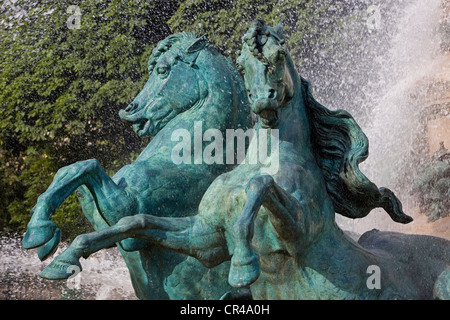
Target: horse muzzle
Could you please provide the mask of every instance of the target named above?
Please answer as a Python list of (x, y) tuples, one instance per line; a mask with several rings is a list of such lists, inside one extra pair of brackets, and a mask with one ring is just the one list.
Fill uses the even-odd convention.
[(119, 116), (122, 120), (130, 123), (134, 123), (138, 122), (144, 118), (145, 112), (145, 108), (143, 108), (137, 109), (136, 105), (132, 102), (128, 107), (119, 111)]
[(135, 103), (131, 103), (128, 107), (119, 111), (119, 117), (124, 121), (132, 124), (133, 130), (141, 137), (146, 136), (151, 134), (154, 128), (154, 124), (152, 120), (147, 117), (149, 103), (144, 107), (136, 105)]
[(252, 107), (253, 112), (259, 116), (261, 120), (263, 127), (271, 127), (275, 126), (278, 122), (279, 115), (278, 113), (279, 108), (278, 101), (274, 99), (261, 99), (253, 102)]

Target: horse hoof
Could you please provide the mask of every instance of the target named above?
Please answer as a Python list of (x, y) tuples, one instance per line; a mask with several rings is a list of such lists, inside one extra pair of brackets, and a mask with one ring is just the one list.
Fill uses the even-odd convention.
[(78, 273), (82, 270), (81, 266), (78, 260), (74, 261), (70, 261), (60, 260), (57, 258), (49, 264), (40, 274), (41, 278), (52, 280), (60, 280), (67, 279), (74, 275)]
[(228, 281), (231, 286), (237, 288), (247, 287), (248, 286), (257, 280), (260, 274), (260, 269), (259, 256), (253, 253), (253, 254), (249, 256), (244, 258), (240, 258), (233, 255), (231, 263)]
[(61, 233), (60, 229), (57, 228), (51, 240), (44, 245), (38, 248), (37, 252), (38, 254), (39, 259), (42, 261), (46, 260), (47, 258), (54, 254), (61, 240)]
[(56, 229), (56, 224), (49, 220), (47, 221), (43, 221), (37, 225), (33, 223), (33, 226), (29, 226), (25, 235), (22, 241), (22, 245), (24, 249), (32, 249), (43, 245), (50, 241), (54, 236)]

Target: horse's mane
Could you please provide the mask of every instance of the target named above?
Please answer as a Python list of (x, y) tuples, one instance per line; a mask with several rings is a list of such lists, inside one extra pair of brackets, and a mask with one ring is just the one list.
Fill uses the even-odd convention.
[[(207, 40), (207, 34), (200, 36), (196, 33), (190, 32), (179, 32), (181, 33), (176, 33), (169, 36), (158, 43), (157, 47), (154, 48), (152, 53), (149, 59), (148, 66), (148, 70), (150, 74), (152, 72), (156, 64), (162, 55), (167, 51), (171, 50), (171, 48), (176, 47), (185, 53), (186, 47), (190, 45), (194, 40), (203, 38), (201, 39)], [(206, 41), (207, 44), (201, 49), (205, 48), (213, 52), (216, 60), (222, 62), (227, 69), (232, 75), (235, 80), (240, 79), (240, 75), (231, 61), (221, 54), (218, 53), (214, 46), (210, 46), (208, 41)], [(245, 89), (242, 90), (245, 92)]]
[(310, 123), (312, 147), (317, 163), (322, 171), (326, 184), (327, 190), (332, 199), (336, 213), (352, 218), (363, 217), (379, 204), (381, 194), (376, 185), (372, 182), (359, 170), (358, 165), (368, 157), (368, 139), (352, 116), (346, 110), (330, 110), (316, 101), (311, 92), (311, 87), (308, 81), (301, 77), (302, 93)]
[(189, 32), (183, 32), (179, 33), (173, 34), (158, 43), (157, 47), (154, 48), (148, 62), (148, 71), (151, 73), (160, 57), (173, 46), (176, 45), (182, 47), (184, 43), (186, 45), (190, 43), (190, 41), (194, 40), (198, 38), (197, 34)]

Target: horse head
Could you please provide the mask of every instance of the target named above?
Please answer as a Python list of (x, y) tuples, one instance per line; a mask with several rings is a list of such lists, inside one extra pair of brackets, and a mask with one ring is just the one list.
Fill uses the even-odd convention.
[[(244, 81), (253, 112), (259, 115), (262, 127), (278, 127), (283, 121), (285, 130), (298, 133), (295, 137), (299, 142), (296, 146), (304, 151), (310, 149), (324, 176), (328, 193), (332, 199), (335, 211), (340, 214), (350, 218), (363, 218), (374, 208), (381, 207), (386, 210), (393, 220), (400, 223), (408, 223), (413, 220), (403, 212), (401, 202), (388, 188), (379, 188), (360, 171), (358, 165), (368, 157), (368, 139), (351, 114), (342, 109), (330, 110), (322, 105), (312, 96), (310, 83), (298, 75), (291, 57), (287, 49), (283, 47), (285, 41), (281, 24), (271, 28), (261, 19), (256, 19), (243, 38), (242, 52), (237, 60), (238, 69), (244, 74)], [(293, 106), (298, 113), (281, 112), (289, 106)]]
[(149, 60), (149, 78), (143, 89), (127, 107), (119, 112), (120, 118), (133, 124), (133, 129), (140, 137), (156, 135), (167, 123), (178, 115), (198, 105), (207, 95), (207, 88), (196, 64), (197, 59), (201, 51), (209, 45), (205, 36), (199, 37), (191, 33), (181, 33), (172, 35), (157, 44)]
[(263, 127), (275, 127), (279, 121), (280, 109), (288, 103), (292, 98), (294, 94), (294, 81), (288, 65), (290, 60), (288, 52), (283, 46), (285, 41), (281, 24), (274, 27), (267, 26), (262, 19), (257, 19), (252, 25), (243, 38), (243, 42), (242, 51), (236, 62), (239, 70), (244, 74), (244, 79), (246, 88), (253, 112), (259, 115)]

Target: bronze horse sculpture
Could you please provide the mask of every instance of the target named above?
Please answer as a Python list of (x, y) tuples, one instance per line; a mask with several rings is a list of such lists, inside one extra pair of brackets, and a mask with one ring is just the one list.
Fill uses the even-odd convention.
[[(171, 152), (178, 142), (172, 136), (174, 130), (182, 128), (193, 134), (195, 122), (201, 122), (205, 130), (212, 128), (221, 132), (231, 128), (240, 128), (244, 130), (252, 126), (248, 101), (242, 79), (233, 64), (216, 50), (204, 36), (200, 37), (190, 33), (179, 33), (162, 40), (154, 50), (149, 60), (149, 78), (143, 89), (126, 109), (120, 111), (119, 115), (123, 120), (132, 124), (135, 132), (140, 136), (153, 136), (152, 140), (133, 163), (122, 168), (110, 179), (96, 159), (82, 161), (60, 169), (46, 192), (39, 197), (36, 205), (33, 209), (27, 232), (23, 240), (23, 246), (28, 249), (38, 247), (39, 257), (43, 260), (52, 254), (60, 242), (60, 232), (50, 219), (52, 214), (70, 194), (76, 191), (84, 213), (97, 231), (115, 224), (122, 218), (144, 212), (158, 216), (185, 216), (194, 213), (205, 190), (218, 175), (233, 168), (237, 164), (198, 164), (174, 163)], [(196, 260), (156, 246), (151, 243), (134, 239), (128, 239), (121, 242), (119, 248), (128, 266), (136, 295), (142, 299), (167, 299), (184, 295), (183, 282), (191, 283), (194, 277), (183, 275), (181, 265), (186, 264), (201, 275), (205, 268)], [(219, 296), (230, 290), (218, 269), (219, 276), (201, 289), (201, 279), (195, 279), (199, 287), (197, 291), (189, 287), (190, 298), (203, 299)], [(55, 278), (52, 274), (43, 271), (42, 276), (46, 278)], [(177, 288), (167, 288), (167, 282), (177, 283)], [(204, 143), (200, 147), (202, 152), (205, 147)], [(194, 161), (189, 154), (189, 161)]]
[[(68, 278), (66, 269), (73, 265), (80, 265), (79, 259), (127, 238), (133, 238), (150, 242), (157, 246), (193, 257), (210, 269), (230, 260), (228, 282), (233, 287), (250, 289), (254, 299), (449, 299), (448, 284), (450, 280), (450, 242), (436, 237), (373, 231), (363, 234), (358, 242), (353, 241), (335, 223), (335, 213), (354, 218), (364, 217), (375, 207), (383, 207), (395, 222), (408, 223), (412, 219), (404, 213), (400, 202), (392, 192), (384, 187), (379, 189), (360, 172), (358, 165), (368, 157), (367, 139), (351, 115), (342, 110), (332, 111), (319, 104), (311, 95), (309, 83), (298, 75), (288, 51), (283, 47), (284, 39), (281, 26), (271, 27), (257, 19), (243, 39), (242, 52), (237, 62), (244, 75), (245, 84), (253, 112), (259, 116), (255, 131), (266, 130), (272, 135), (278, 137), (278, 151), (272, 153), (264, 163), (250, 163), (259, 147), (258, 136), (253, 136), (244, 162), (232, 170), (221, 174), (213, 181), (204, 194), (197, 210), (186, 216), (164, 217), (149, 213), (124, 217), (110, 227), (80, 236), (47, 267), (48, 273), (61, 278)], [(369, 287), (367, 270), (374, 266), (380, 269), (381, 287)], [(264, 170), (275, 162), (278, 170), (269, 174)]]

